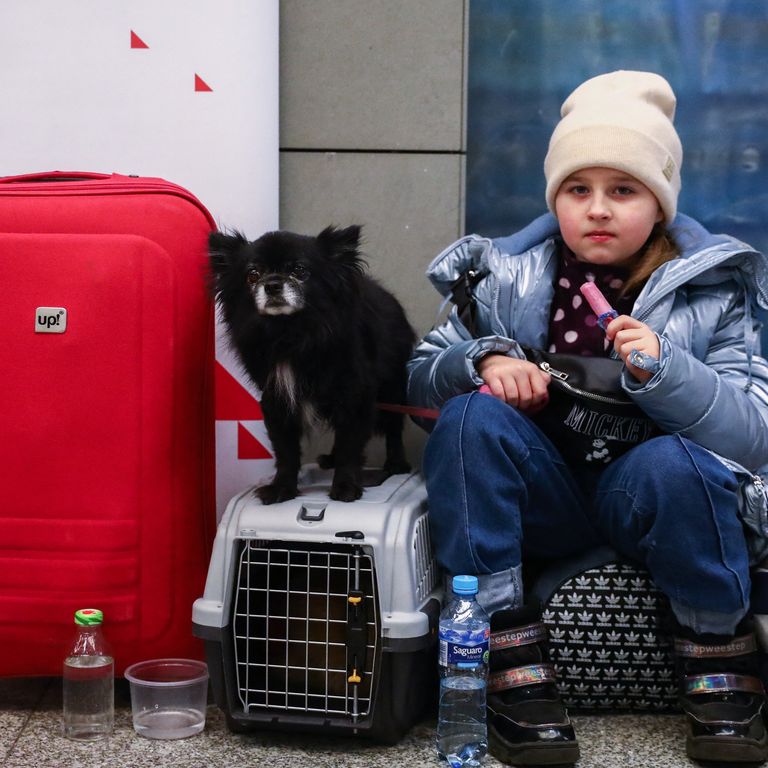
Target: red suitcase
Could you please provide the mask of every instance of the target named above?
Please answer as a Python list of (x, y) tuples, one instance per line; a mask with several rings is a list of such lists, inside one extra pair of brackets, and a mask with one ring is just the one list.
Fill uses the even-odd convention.
[(0, 325), (2, 329), (0, 463), (0, 675), (59, 675), (76, 608), (99, 607), (105, 613), (105, 632), (113, 647), (117, 673), (136, 660), (169, 656), (202, 657), (202, 645), (191, 634), (191, 606), (203, 589), (215, 526), (213, 426), (213, 315), (205, 280), (207, 235), (215, 225), (208, 211), (186, 190), (160, 179), (112, 175), (53, 172), (49, 174), (0, 178)]

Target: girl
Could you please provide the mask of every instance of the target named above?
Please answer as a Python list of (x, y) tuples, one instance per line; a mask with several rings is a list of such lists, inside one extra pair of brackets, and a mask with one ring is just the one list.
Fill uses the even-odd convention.
[[(768, 507), (759, 474), (768, 464), (768, 364), (760, 357), (755, 308), (768, 306), (768, 271), (765, 257), (734, 238), (710, 235), (697, 222), (676, 213), (683, 150), (673, 124), (675, 97), (667, 81), (652, 73), (619, 71), (592, 78), (577, 88), (564, 103), (545, 158), (546, 199), (550, 212), (513, 236), (494, 240), (468, 235), (434, 259), (426, 273), (441, 293), (449, 297), (455, 282), (478, 273), (473, 337), (455, 309), (444, 323), (426, 335), (410, 360), (409, 401), (442, 410), (425, 449), (424, 464), (436, 556), (448, 573), (478, 574), (481, 588), (478, 597), (492, 616), (491, 669), (488, 703), (489, 744), (496, 758), (517, 764), (572, 763), (579, 755), (571, 723), (557, 695), (553, 667), (547, 663), (545, 632), (535, 608), (523, 603), (522, 559), (568, 557), (607, 542), (625, 556), (645, 565), (670, 602), (680, 677), (680, 699), (688, 721), (687, 752), (693, 758), (728, 762), (761, 761), (768, 757), (763, 687), (757, 675), (755, 640), (748, 623), (750, 567), (768, 548), (758, 521)], [(666, 434), (645, 441), (607, 464), (572, 467), (530, 418), (546, 406), (549, 376), (524, 358), (520, 344), (558, 352), (614, 356), (623, 362), (621, 386)], [(593, 280), (620, 314), (602, 331), (577, 288)], [(474, 391), (486, 383), (493, 397)]]

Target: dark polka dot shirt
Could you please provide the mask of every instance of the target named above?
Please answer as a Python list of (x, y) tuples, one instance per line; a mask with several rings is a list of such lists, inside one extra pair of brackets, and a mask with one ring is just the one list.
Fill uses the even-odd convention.
[(580, 262), (565, 245), (561, 243), (558, 268), (550, 316), (548, 348), (549, 352), (568, 353), (587, 356), (608, 356), (610, 346), (589, 304), (579, 291), (579, 287), (586, 281), (595, 282), (613, 308), (620, 314), (629, 314), (634, 304), (637, 293), (619, 298), (619, 294), (628, 276), (628, 270), (608, 265), (596, 265)]

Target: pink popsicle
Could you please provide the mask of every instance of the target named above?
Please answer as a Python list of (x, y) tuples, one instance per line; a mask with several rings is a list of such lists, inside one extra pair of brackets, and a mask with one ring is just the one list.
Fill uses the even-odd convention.
[(586, 299), (597, 318), (599, 326), (604, 330), (611, 320), (617, 317), (618, 313), (613, 309), (597, 286), (592, 282), (586, 282), (580, 286), (580, 291)]

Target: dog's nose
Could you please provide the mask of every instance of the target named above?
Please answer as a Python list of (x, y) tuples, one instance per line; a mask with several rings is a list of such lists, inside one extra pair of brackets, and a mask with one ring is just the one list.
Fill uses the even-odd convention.
[(281, 279), (277, 277), (272, 277), (264, 280), (262, 283), (265, 293), (269, 296), (278, 296), (282, 291), (283, 284)]

